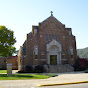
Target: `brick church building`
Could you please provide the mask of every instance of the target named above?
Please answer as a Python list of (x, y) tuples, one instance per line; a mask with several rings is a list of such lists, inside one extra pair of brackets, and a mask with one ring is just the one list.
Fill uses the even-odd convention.
[(24, 43), (20, 48), (19, 52), (18, 53), (18, 64), (19, 70), (25, 70), (26, 66), (30, 65), (31, 66), (35, 67), (37, 65), (43, 65), (46, 70), (46, 72), (56, 72), (57, 68), (59, 73), (59, 70), (63, 69), (63, 70), (68, 68), (68, 72), (69, 71), (70, 71), (69, 69), (71, 69), (71, 65), (74, 64), (76, 57), (77, 59), (76, 42), (75, 37), (72, 33), (72, 29), (70, 28), (66, 28), (64, 24), (63, 24), (53, 16), (52, 12), (51, 11), (51, 16), (46, 19), (40, 23), (39, 24), (38, 26), (32, 26), (32, 32), (28, 33), (27, 36), (27, 37)]

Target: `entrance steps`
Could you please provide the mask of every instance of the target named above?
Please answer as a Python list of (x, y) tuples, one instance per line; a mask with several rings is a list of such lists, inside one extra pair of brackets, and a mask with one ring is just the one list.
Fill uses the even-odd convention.
[(74, 70), (74, 68), (68, 64), (64, 64), (66, 65), (49, 65), (49, 71), (50, 73), (54, 73), (67, 72), (73, 72)]

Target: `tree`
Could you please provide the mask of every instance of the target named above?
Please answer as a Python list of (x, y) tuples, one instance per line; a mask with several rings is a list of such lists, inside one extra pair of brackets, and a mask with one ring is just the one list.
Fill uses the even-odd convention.
[(9, 29), (4, 26), (0, 26), (0, 55), (2, 56), (6, 56), (4, 57), (10, 56), (14, 53), (16, 52), (16, 48), (13, 46), (16, 42), (16, 38), (14, 36), (14, 32), (11, 30), (7, 30)]
[(16, 54), (17, 56), (18, 50), (16, 50), (16, 48), (12, 46), (11, 46), (8, 51), (8, 56), (13, 56), (11, 55)]

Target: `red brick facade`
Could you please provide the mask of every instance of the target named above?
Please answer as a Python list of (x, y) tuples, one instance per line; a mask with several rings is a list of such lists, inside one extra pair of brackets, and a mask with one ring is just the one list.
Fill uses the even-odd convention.
[(47, 19), (40, 23), (39, 24), (38, 26), (32, 26), (32, 33), (31, 31), (28, 35), (27, 33), (27, 38), (23, 45), (20, 49), (18, 55), (18, 60), (19, 70), (23, 70), (24, 69), (26, 65), (47, 65), (47, 64), (49, 65), (54, 64), (52, 65), (63, 64), (74, 64), (76, 57), (77, 57), (76, 44), (75, 36), (72, 33), (72, 29), (70, 28), (66, 28), (65, 25), (64, 25), (59, 21), (52, 15), (51, 16), (47, 18)]

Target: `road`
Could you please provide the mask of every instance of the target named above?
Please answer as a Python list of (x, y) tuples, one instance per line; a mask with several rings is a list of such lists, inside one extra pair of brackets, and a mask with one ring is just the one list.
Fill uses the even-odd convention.
[(2, 86), (0, 88), (88, 88), (88, 83), (83, 83), (81, 84), (77, 84), (65, 85), (53, 86), (51, 86), (39, 87), (31, 85), (27, 85), (21, 86), (23, 85), (17, 85), (15, 84), (11, 86), (11, 85), (6, 86), (8, 85), (5, 86), (5, 84)]
[[(81, 84), (77, 84), (65, 85), (56, 86), (52, 86), (40, 87), (33, 87), (34, 88), (88, 88), (88, 83), (85, 83)], [(31, 88), (32, 88), (32, 87), (31, 87)]]

